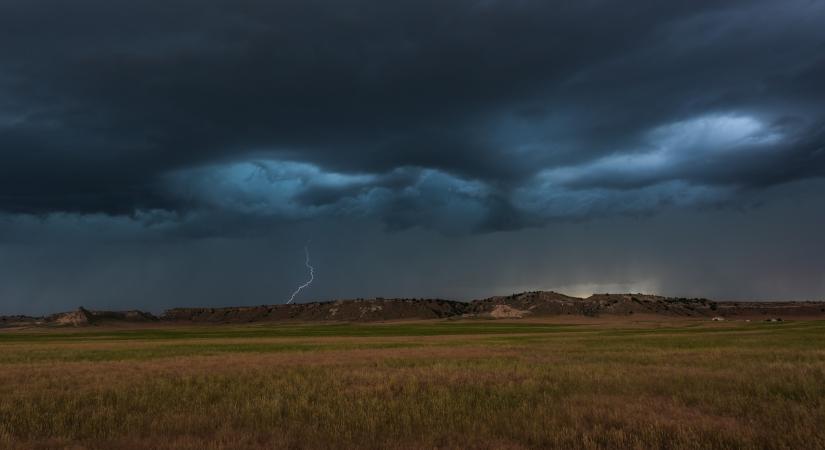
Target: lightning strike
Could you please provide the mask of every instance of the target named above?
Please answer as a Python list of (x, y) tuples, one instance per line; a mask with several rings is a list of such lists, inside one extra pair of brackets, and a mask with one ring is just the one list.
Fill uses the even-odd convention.
[(314, 280), (314, 267), (310, 263), (310, 256), (308, 248), (308, 245), (304, 247), (306, 257), (305, 261), (305, 265), (309, 270), (310, 279), (301, 285), (294, 291), (289, 299), (285, 304), (291, 304), (294, 300), (297, 294), (298, 294), (305, 288), (311, 285)]

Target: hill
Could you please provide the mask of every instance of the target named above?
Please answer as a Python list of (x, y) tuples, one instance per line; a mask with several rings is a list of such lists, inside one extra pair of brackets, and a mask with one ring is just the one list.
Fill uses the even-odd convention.
[(231, 323), (265, 321), (374, 321), (393, 320), (436, 319), (461, 315), (466, 307), (466, 303), (437, 299), (357, 299), (326, 302), (318, 302), (282, 305), (269, 305), (249, 307), (202, 308), (176, 308), (168, 310), (161, 316), (161, 320), (215, 323)]
[(532, 291), (465, 302), (440, 299), (358, 299), (292, 304), (207, 308), (202, 307), (169, 309), (158, 317), (143, 311), (92, 311), (82, 307), (76, 310), (43, 317), (19, 316), (0, 316), (0, 327), (43, 326), (81, 326), (160, 322), (171, 323), (322, 322), (372, 322), (401, 320), (456, 319), (515, 319), (532, 317), (583, 316), (589, 317), (647, 315), (677, 318), (699, 318), (760, 319), (772, 317), (807, 318), (825, 318), (825, 302), (718, 302), (701, 298), (675, 298), (644, 294), (595, 294), (586, 298), (574, 297), (551, 291)]

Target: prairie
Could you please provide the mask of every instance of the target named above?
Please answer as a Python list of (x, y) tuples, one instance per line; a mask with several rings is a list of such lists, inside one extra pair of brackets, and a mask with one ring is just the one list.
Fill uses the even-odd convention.
[(73, 329), (9, 330), (0, 332), (0, 448), (185, 448), (189, 449), (270, 448), (755, 448), (825, 448), (825, 321), (770, 323), (657, 320), (545, 323), (538, 321), (442, 321), (372, 324), (159, 326), (132, 329), (95, 327)]

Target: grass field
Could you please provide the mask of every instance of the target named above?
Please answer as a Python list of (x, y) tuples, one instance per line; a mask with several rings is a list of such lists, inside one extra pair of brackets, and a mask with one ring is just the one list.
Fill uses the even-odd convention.
[(557, 324), (461, 321), (456, 322), (367, 325), (264, 325), (137, 329), (94, 329), (0, 332), (0, 448), (549, 448), (825, 448), (825, 322), (811, 321), (775, 324), (732, 322)]

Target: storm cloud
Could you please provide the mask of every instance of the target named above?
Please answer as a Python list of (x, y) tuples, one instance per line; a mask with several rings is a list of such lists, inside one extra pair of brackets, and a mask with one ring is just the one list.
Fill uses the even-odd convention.
[(556, 224), (721, 209), (740, 211), (765, 205), (785, 185), (819, 187), (825, 167), (825, 2), (816, 0), (765, 1), (573, 2), (470, 0), (428, 1), (304, 1), (171, 0), (161, 3), (120, 1), (2, 0), (0, 14), (0, 242), (33, 241), (31, 236), (96, 232), (100, 239), (214, 239), (264, 235), (296, 224), (373, 223), (389, 234), (414, 229), (459, 239), (499, 232), (525, 232)]
[(118, 1), (43, 1), (4, 1), (0, 18), (0, 208), (8, 212), (38, 214), (65, 212), (133, 215), (142, 209), (185, 213), (206, 209), (286, 220), (328, 214), (372, 214), (394, 227), (419, 226), (470, 232), (536, 225), (546, 219), (654, 209), (664, 203), (684, 205), (737, 201), (737, 192), (822, 175), (825, 164), (825, 31), (823, 2), (673, 2), (653, 4), (462, 1), (436, 2), (296, 2), (165, 2), (164, 6)]

